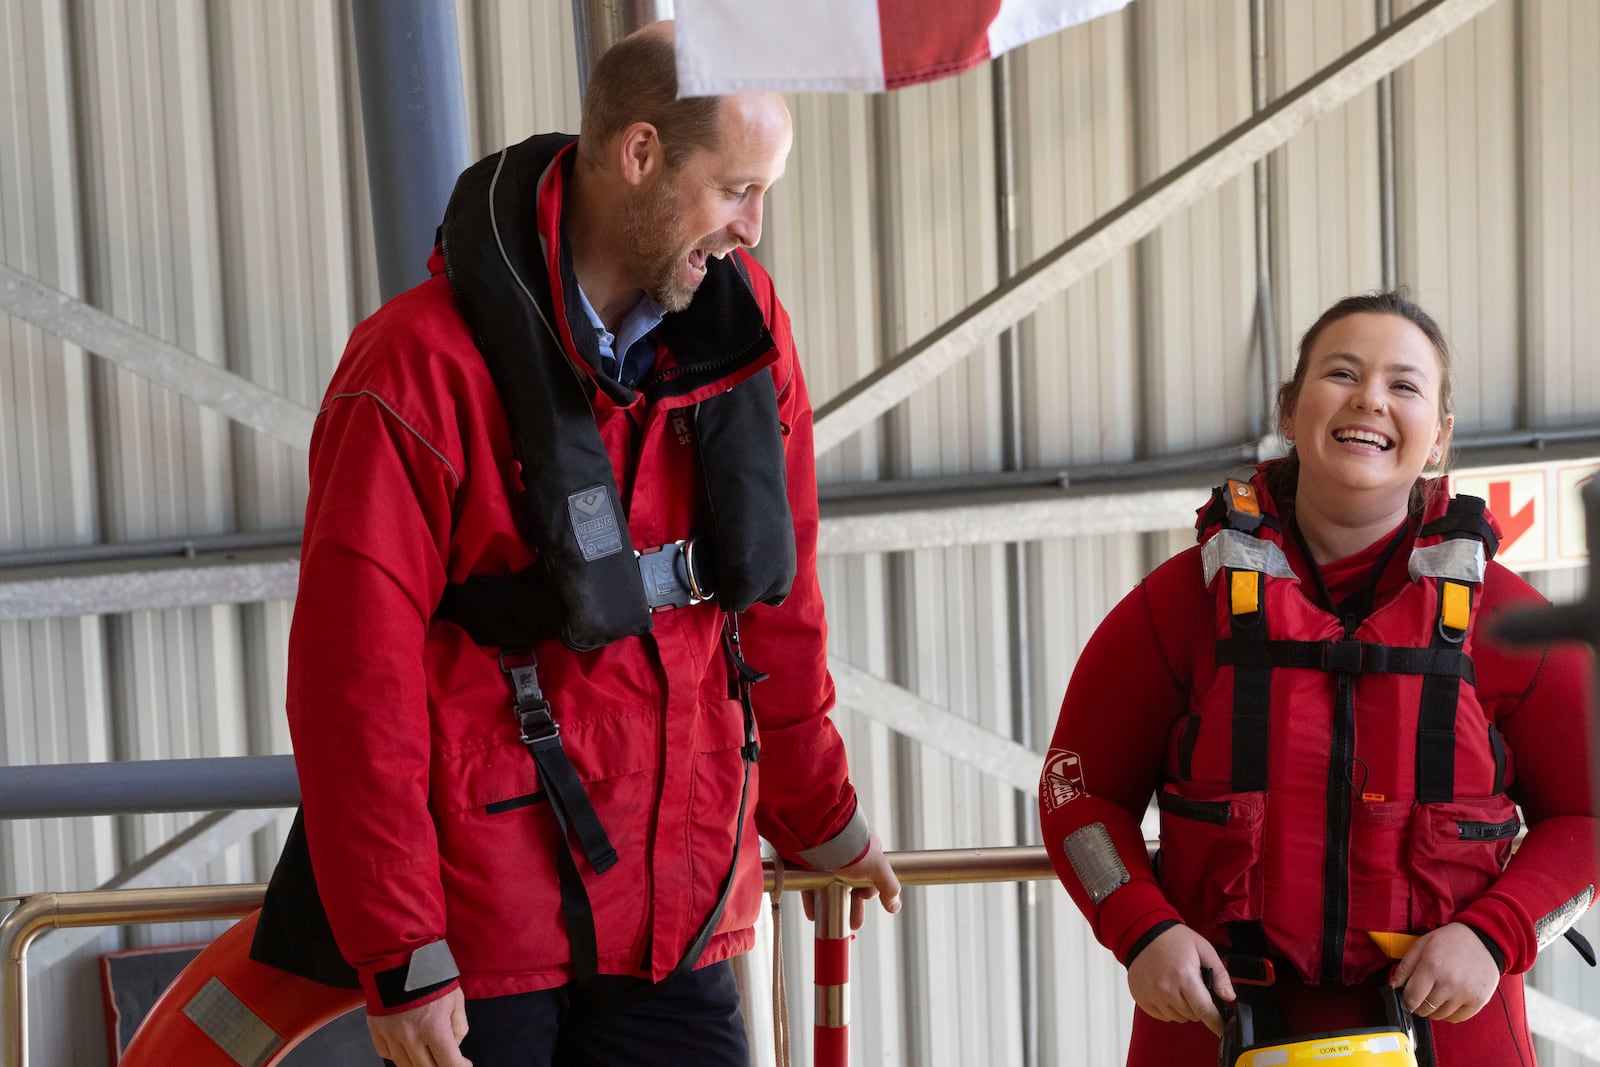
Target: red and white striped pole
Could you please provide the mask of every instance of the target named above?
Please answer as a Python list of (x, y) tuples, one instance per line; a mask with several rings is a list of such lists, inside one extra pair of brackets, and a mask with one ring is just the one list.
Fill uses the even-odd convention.
[(814, 928), (814, 980), (815, 992), (814, 1067), (848, 1067), (848, 1000), (851, 888), (843, 883), (833, 882), (818, 894), (816, 920)]

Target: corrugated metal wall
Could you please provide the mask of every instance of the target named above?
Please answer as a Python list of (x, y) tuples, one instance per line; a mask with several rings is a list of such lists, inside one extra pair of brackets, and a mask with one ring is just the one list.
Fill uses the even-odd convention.
[[(313, 407), (350, 329), (377, 302), (352, 31), (344, 3), (171, 0), (0, 0), (0, 243), (5, 263)], [(1590, 0), (1504, 0), (1394, 76), (1397, 277), (1443, 320), (1459, 351), (1459, 432), (1600, 422), (1595, 292), (1600, 291), (1600, 12)], [(1265, 423), (1262, 359), (1256, 322), (1255, 191), (1248, 169), (1046, 305), (1016, 331), (1020, 389), (1006, 391), (995, 342), (821, 460), (825, 483), (998, 471), (1005, 464), (1005, 423), (1015, 404), (1025, 467), (1135, 460), (1251, 439)], [(995, 69), (988, 68), (878, 98), (841, 95), (793, 99), (797, 138), (787, 177), (772, 194), (762, 250), (792, 313), (814, 401), (822, 402), (992, 289), (1002, 276)], [(9, 320), (0, 336), (0, 550), (296, 526), (304, 500), (304, 458), (28, 326)], [(1026, 545), (1011, 562), (1003, 545), (827, 558), (823, 568), (836, 656), (1002, 734), (1043, 743), (1078, 650), (1108, 608), (1185, 537), (1065, 537)], [(853, 1061), (890, 1064), (1024, 1063), (1037, 1036), (1040, 1065), (1118, 1062), (1131, 1013), (1121, 974), (1056, 885), (916, 889), (895, 922), (874, 915), (854, 948)], [(1249, 0), (1139, 0), (1123, 12), (1034, 43), (1009, 57), (1018, 256), (1030, 263), (1252, 113)], [(290, 604), (278, 603), (0, 624), (0, 759), (15, 764), (287, 751), (282, 676)], [(1293, 138), (1268, 164), (1274, 324), (1284, 373), (1299, 333), (1330, 300), (1384, 280), (1378, 93), (1370, 89)], [(869, 814), (895, 849), (1031, 842), (1031, 803), (957, 760), (907, 741), (855, 709), (837, 713)], [(462, 0), (459, 14), (474, 154), (547, 128), (575, 128), (578, 109), (571, 6), (566, 0)], [(154, 816), (0, 824), (0, 892), (92, 888), (192, 819)], [(1268, 92), (1289, 90), (1374, 32), (1372, 0), (1271, 0), (1266, 6)], [(106, 932), (34, 979), (36, 1063), (102, 1063), (90, 958), (119, 940)], [(201, 881), (263, 878), (280, 838), (270, 830), (191, 875)], [(796, 1034), (809, 1032), (807, 936), (793, 906), (786, 920)], [(1540, 981), (1592, 1012), (1600, 996), (1556, 959)], [(1562, 571), (1538, 579), (1555, 596), (1577, 595), (1582, 578)]]

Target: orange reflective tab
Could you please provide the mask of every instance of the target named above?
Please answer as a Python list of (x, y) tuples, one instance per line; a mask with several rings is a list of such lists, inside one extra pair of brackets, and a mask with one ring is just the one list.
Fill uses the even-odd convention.
[(1417, 939), (1417, 935), (1402, 932), (1382, 931), (1368, 931), (1368, 935), (1372, 940), (1387, 957), (1397, 960), (1403, 958), (1406, 953)]
[(1255, 614), (1259, 608), (1260, 573), (1253, 571), (1233, 571), (1231, 575), (1231, 611), (1234, 616)]
[(1228, 488), (1231, 507), (1240, 512), (1259, 517), (1260, 513), (1260, 507), (1254, 487), (1247, 481), (1228, 479)]
[(1457, 631), (1465, 631), (1468, 627), (1471, 610), (1471, 592), (1470, 587), (1462, 583), (1446, 580), (1444, 584), (1441, 607), (1441, 621), (1446, 628)]

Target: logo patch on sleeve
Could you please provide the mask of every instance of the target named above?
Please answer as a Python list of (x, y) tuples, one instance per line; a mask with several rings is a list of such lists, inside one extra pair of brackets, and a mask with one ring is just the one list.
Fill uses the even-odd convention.
[(574, 537), (586, 561), (592, 561), (621, 551), (623, 546), (615, 509), (607, 487), (597, 486), (571, 494), (568, 498), (568, 509)]
[(1041, 796), (1048, 810), (1054, 812), (1082, 795), (1085, 790), (1081, 760), (1078, 754), (1064, 749), (1053, 749), (1048, 752), (1041, 780)]

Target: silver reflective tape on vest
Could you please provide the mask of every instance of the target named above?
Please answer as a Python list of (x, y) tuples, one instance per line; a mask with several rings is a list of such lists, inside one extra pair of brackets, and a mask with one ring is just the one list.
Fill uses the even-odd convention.
[(1415, 548), (1411, 553), (1408, 570), (1413, 581), (1425, 577), (1445, 578), (1468, 583), (1479, 583), (1483, 581), (1487, 562), (1483, 545), (1479, 540), (1458, 538), (1444, 541), (1434, 545)]
[(441, 940), (422, 947), (413, 952), (410, 959), (404, 985), (404, 992), (411, 992), (459, 977), (459, 969), (446, 942)]
[(262, 1067), (285, 1041), (216, 977), (211, 977), (183, 1007), (184, 1014), (241, 1067)]
[(1224, 568), (1262, 572), (1276, 578), (1296, 578), (1279, 544), (1237, 530), (1223, 529), (1202, 545), (1202, 558), (1206, 585), (1210, 586), (1218, 573)]
[(1563, 935), (1588, 909), (1594, 900), (1595, 890), (1592, 884), (1548, 914), (1537, 920), (1534, 924), (1538, 950), (1541, 950)]
[(1103, 823), (1097, 822), (1085, 826), (1066, 837), (1063, 843), (1063, 850), (1092, 904), (1098, 904), (1131, 879)]

